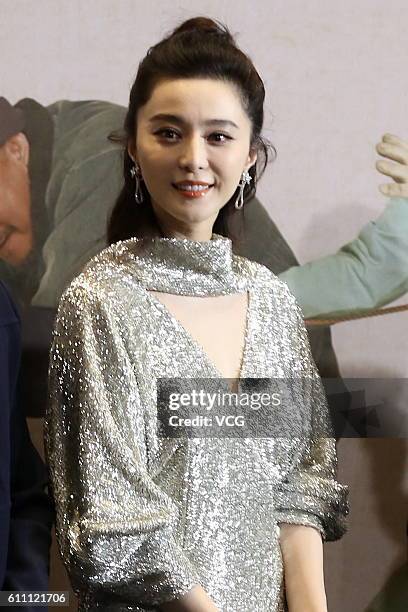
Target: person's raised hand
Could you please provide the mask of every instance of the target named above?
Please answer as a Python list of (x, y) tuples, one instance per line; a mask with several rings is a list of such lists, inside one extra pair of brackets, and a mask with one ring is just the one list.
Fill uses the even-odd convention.
[(394, 135), (389, 134), (385, 134), (380, 142), (376, 145), (376, 151), (388, 160), (378, 160), (376, 163), (377, 170), (383, 174), (391, 177), (395, 181), (392, 183), (381, 184), (379, 188), (382, 193), (389, 197), (408, 197), (408, 142)]

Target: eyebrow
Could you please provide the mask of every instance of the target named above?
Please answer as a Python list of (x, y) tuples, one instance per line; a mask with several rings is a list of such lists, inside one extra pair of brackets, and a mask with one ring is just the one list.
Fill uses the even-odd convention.
[[(170, 121), (178, 124), (183, 126), (188, 123), (180, 116), (172, 114), (160, 113), (153, 116), (149, 119), (149, 123), (161, 120)], [(231, 120), (221, 119), (210, 119), (203, 122), (203, 125), (208, 126), (214, 125), (219, 126), (226, 126), (233, 127), (239, 130), (239, 126)]]

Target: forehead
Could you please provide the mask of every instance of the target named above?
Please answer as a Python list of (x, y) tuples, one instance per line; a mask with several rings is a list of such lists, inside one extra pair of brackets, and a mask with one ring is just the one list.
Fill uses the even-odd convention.
[(237, 89), (234, 84), (213, 79), (200, 79), (176, 79), (159, 82), (154, 89), (149, 100), (140, 110), (140, 118), (147, 120), (157, 114), (182, 114), (188, 121), (203, 121), (210, 118), (230, 119), (242, 124), (249, 121), (244, 109)]

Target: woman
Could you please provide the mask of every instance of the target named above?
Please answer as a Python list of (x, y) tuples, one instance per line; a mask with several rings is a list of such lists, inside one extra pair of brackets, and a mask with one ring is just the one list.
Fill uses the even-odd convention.
[[(93, 259), (62, 295), (57, 318), (50, 365), (50, 402), (46, 422), (46, 444), (57, 508), (57, 529), (61, 552), (83, 609), (254, 612), (285, 610), (287, 602), (290, 612), (327, 610), (323, 578), (322, 539), (333, 540), (344, 534), (347, 489), (335, 481), (336, 448), (328, 433), (327, 407), (299, 309), (286, 285), (264, 267), (231, 253), (232, 228), (255, 189), (261, 160), (266, 165), (269, 150), (262, 137), (264, 86), (250, 60), (238, 49), (228, 31), (207, 18), (189, 19), (150, 51), (141, 63), (131, 93), (126, 122), (125, 184), (107, 229), (111, 245)], [(199, 378), (233, 379), (234, 390), (248, 378), (289, 378), (294, 389), (289, 413), (277, 414), (290, 433), (277, 439), (265, 436), (240, 439), (213, 437), (163, 437), (157, 409), (158, 378), (184, 379)]]

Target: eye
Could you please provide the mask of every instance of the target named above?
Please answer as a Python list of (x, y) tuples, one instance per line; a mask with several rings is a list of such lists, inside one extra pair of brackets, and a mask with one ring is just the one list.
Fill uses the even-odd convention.
[(222, 144), (223, 143), (227, 140), (231, 140), (233, 139), (229, 136), (223, 133), (214, 133), (210, 135), (213, 136), (218, 137), (222, 137), (222, 140), (218, 140), (218, 138), (215, 142)]
[(169, 137), (170, 134), (170, 136), (175, 134), (177, 137), (177, 132), (174, 130), (170, 128), (163, 128), (155, 132), (156, 135), (164, 136), (165, 139), (170, 140), (175, 140), (175, 138)]

